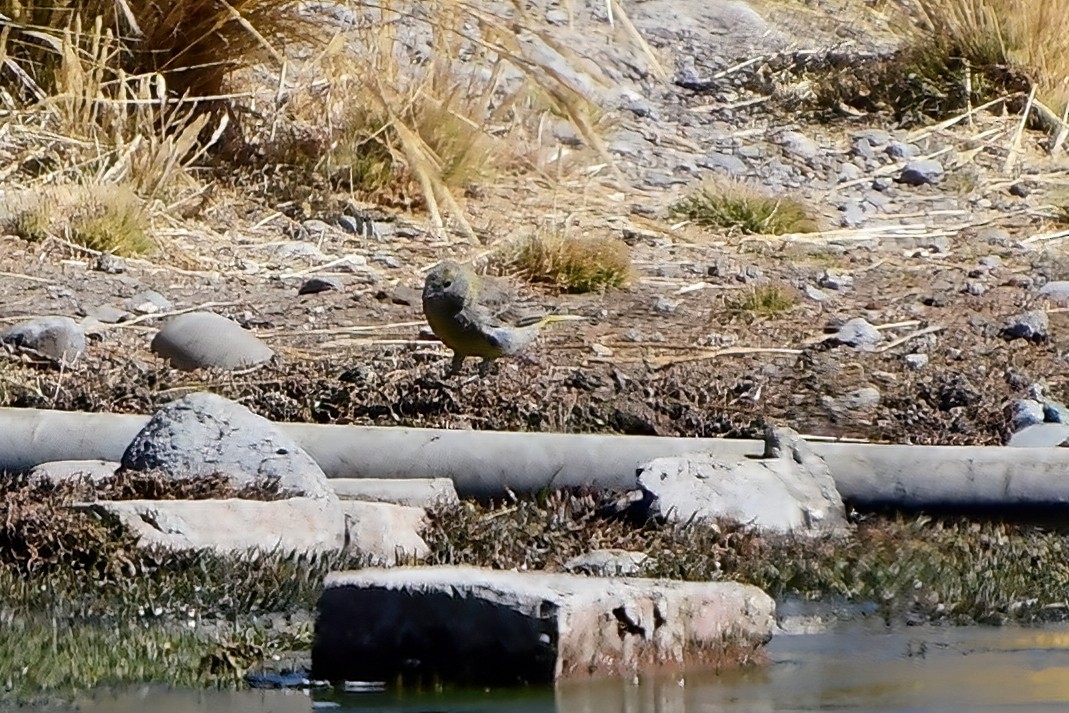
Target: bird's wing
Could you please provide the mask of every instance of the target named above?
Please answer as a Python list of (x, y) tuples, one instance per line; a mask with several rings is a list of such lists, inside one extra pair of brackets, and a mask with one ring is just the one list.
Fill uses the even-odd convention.
[(502, 326), (486, 309), (478, 305), (469, 305), (459, 312), (455, 318), (458, 326), (466, 332), (481, 334), (493, 347), (502, 347), (501, 342), (495, 332)]

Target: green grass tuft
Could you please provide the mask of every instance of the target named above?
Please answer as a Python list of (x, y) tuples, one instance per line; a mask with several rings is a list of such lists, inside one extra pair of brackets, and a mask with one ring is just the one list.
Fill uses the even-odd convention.
[(530, 281), (551, 283), (568, 292), (589, 292), (628, 285), (633, 276), (629, 247), (620, 239), (608, 236), (597, 236), (570, 238), (558, 235), (534, 237), (522, 242), (507, 262)]
[(741, 296), (729, 298), (727, 304), (729, 311), (733, 314), (741, 316), (749, 322), (759, 318), (771, 318), (787, 312), (797, 304), (798, 300), (796, 295), (791, 288), (776, 284), (765, 284), (754, 286), (742, 292)]
[(742, 184), (741, 183), (706, 183), (694, 192), (674, 204), (671, 209), (673, 216), (690, 220), (702, 226), (724, 229), (732, 233), (753, 234), (779, 234), (814, 232), (818, 230), (816, 222), (802, 202), (792, 198), (779, 198), (766, 195)]

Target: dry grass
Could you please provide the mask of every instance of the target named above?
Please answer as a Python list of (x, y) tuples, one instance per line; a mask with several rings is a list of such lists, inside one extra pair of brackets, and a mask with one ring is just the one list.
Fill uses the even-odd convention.
[(143, 202), (129, 185), (97, 184), (82, 186), (60, 186), (25, 190), (9, 196), (6, 204), (0, 211), (0, 222), (9, 232), (29, 241), (40, 241), (50, 238), (56, 238), (97, 251), (127, 256), (151, 253), (156, 246), (148, 233), (149, 218)]
[(1065, 18), (1069, 16), (1069, 0), (1047, 0), (1043, 2), (1020, 2), (1016, 0), (918, 0), (918, 5), (931, 29), (930, 35), (923, 41), (932, 53), (958, 58), (981, 74), (993, 75), (1017, 68), (1039, 87), (1038, 96), (1060, 111), (1069, 99), (1069, 36), (1064, 31)]
[(567, 292), (589, 292), (627, 285), (634, 275), (628, 246), (620, 239), (609, 236), (568, 237), (559, 234), (534, 236), (520, 243), (506, 259), (507, 264), (531, 281), (550, 283)]
[(742, 292), (741, 296), (735, 297), (728, 300), (727, 305), (729, 312), (749, 321), (761, 318), (771, 318), (787, 312), (797, 304), (798, 300), (797, 295), (792, 288), (784, 285), (774, 284), (763, 284), (754, 286)]
[(162, 200), (164, 209), (192, 201), (208, 180), (236, 181), (277, 205), (280, 191), (294, 207), (341, 193), (407, 208), (423, 207), (441, 233), (449, 226), (471, 235), (461, 195), (472, 185), (501, 173), (545, 166), (539, 131), (547, 115), (563, 116), (605, 163), (612, 163), (598, 135), (596, 101), (600, 70), (586, 66), (575, 75), (561, 68), (582, 60), (553, 39), (552, 31), (523, 12), (493, 11), (455, 0), (379, 4), (355, 0), (328, 7), (291, 0), (202, 0), (162, 3), (135, 0), (37, 5), (0, 0), (0, 12), (9, 20), (0, 39), (5, 62), (0, 75), (9, 141), (1, 151), (8, 180), (19, 186), (128, 183), (142, 198)]
[(730, 233), (755, 234), (775, 234), (814, 232), (819, 228), (804, 204), (795, 199), (769, 196), (741, 183), (725, 182), (707, 182), (695, 191), (673, 205), (671, 211), (674, 216), (687, 219), (703, 226), (725, 229)]
[(1069, 8), (1069, 0), (1029, 3), (1012, 0), (916, 0), (914, 17), (901, 16), (899, 24), (908, 28), (902, 50), (883, 59), (830, 68), (811, 80), (816, 105), (835, 112), (844, 105), (864, 111), (891, 112), (899, 122), (914, 124), (959, 113), (970, 107), (1010, 95), (1014, 97), (1010, 106), (1019, 110), (1032, 86), (1037, 86), (1037, 99), (1060, 117), (1069, 99), (1069, 39), (1061, 28)]

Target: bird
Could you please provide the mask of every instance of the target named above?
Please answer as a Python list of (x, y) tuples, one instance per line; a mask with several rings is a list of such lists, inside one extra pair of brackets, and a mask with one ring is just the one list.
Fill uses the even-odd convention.
[(510, 324), (501, 317), (508, 310), (491, 311), (491, 306), (502, 306), (504, 295), (496, 285), (489, 285), (469, 266), (453, 260), (445, 260), (434, 266), (426, 276), (422, 294), (422, 303), (424, 314), (434, 334), (453, 351), (453, 359), (448, 374), (453, 375), (459, 373), (467, 357), (481, 357), (480, 373), (485, 375), (495, 360), (501, 357), (517, 355), (533, 343), (545, 326), (552, 323), (586, 319), (577, 315), (560, 315), (528, 316)]

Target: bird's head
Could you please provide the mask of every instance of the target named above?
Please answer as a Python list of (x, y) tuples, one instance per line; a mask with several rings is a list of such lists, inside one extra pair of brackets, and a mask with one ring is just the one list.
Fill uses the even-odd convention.
[(475, 277), (470, 269), (457, 262), (450, 260), (446, 260), (435, 266), (427, 275), (424, 282), (423, 299), (448, 300), (455, 303), (462, 307), (467, 300), (474, 297)]

